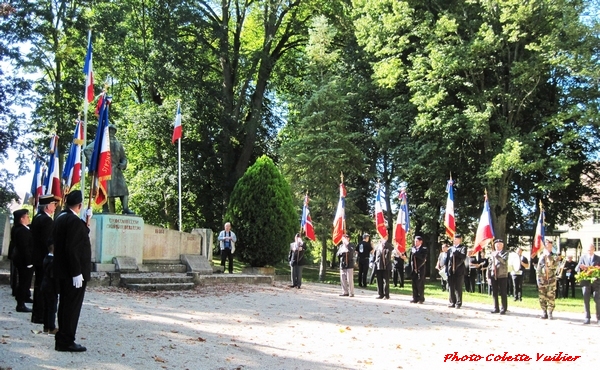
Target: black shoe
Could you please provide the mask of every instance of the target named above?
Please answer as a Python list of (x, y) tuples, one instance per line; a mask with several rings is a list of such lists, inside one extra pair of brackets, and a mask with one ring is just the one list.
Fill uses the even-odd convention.
[(296, 286), (297, 289), (300, 289), (302, 287), (300, 286)]
[(349, 296), (349, 294), (341, 294), (338, 296)]
[(590, 323), (590, 319), (589, 318), (587, 319), (582, 323), (585, 325), (589, 325)]
[(458, 303), (456, 306), (456, 309), (460, 309), (461, 307), (460, 303), (459, 305)]
[(382, 299), (386, 300), (389, 300), (389, 297), (385, 297)]
[(506, 314), (506, 310), (502, 310), (501, 312), (500, 310), (500, 315), (505, 315)]
[(382, 299), (385, 297), (381, 296), (377, 296), (376, 299)]
[(543, 315), (539, 317), (544, 320), (547, 319), (548, 319), (548, 315), (546, 314)]
[(500, 312), (500, 311), (496, 309), (496, 310), (491, 311), (492, 314), (495, 314)]
[(86, 347), (80, 345), (75, 343), (72, 344), (68, 346), (63, 346), (56, 344), (55, 345), (55, 349), (56, 351), (67, 352), (83, 352), (87, 350)]
[(296, 285), (290, 285), (287, 287), (292, 288), (296, 287)]
[(418, 304), (422, 304), (425, 302), (423, 301), (419, 301)]
[(26, 304), (21, 304), (16, 306), (16, 310), (17, 312), (30, 313), (32, 312), (32, 309), (24, 305)]
[(410, 301), (410, 303), (417, 303), (417, 301), (413, 299), (413, 300)]
[(446, 307), (453, 308), (457, 307), (456, 306), (455, 304), (450, 304)]

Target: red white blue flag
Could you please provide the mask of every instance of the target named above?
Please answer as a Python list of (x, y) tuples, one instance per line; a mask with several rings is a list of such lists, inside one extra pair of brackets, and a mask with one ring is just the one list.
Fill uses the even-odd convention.
[(454, 206), (453, 185), (453, 181), (451, 177), (448, 181), (446, 191), (448, 195), (447, 199), (444, 222), (446, 233), (450, 239), (454, 238), (456, 230), (455, 221)]
[(377, 186), (377, 191), (375, 203), (375, 221), (376, 229), (379, 235), (383, 238), (388, 239), (388, 232), (383, 211), (384, 208), (382, 204), (383, 197), (382, 195), (382, 191), (379, 184)]
[(99, 116), (98, 126), (94, 143), (94, 150), (91, 157), (89, 169), (90, 173), (94, 174), (98, 182), (98, 191), (95, 197), (95, 203), (102, 206), (107, 200), (107, 181), (111, 179), (112, 169), (111, 155), (110, 151), (109, 122), (109, 106), (112, 99), (105, 95), (102, 100), (102, 105)]
[(339, 244), (345, 232), (345, 205), (346, 189), (342, 181), (340, 184), (340, 195), (336, 212), (333, 223), (333, 231), (332, 240), (335, 245)]
[(533, 244), (531, 252), (531, 257), (537, 256), (538, 253), (543, 249), (545, 241), (545, 225), (544, 227), (545, 219), (545, 213), (542, 207), (540, 207), (540, 213), (536, 228)]
[(397, 248), (400, 253), (404, 253), (406, 250), (406, 240), (408, 232), (410, 228), (410, 224), (408, 206), (407, 194), (405, 189), (402, 189), (399, 195), (400, 203), (397, 219), (395, 227), (394, 238)]
[(91, 31), (89, 31), (88, 38), (88, 43), (86, 55), (84, 65), (83, 71), (86, 77), (84, 93), (84, 101), (86, 105), (90, 103), (94, 100), (94, 84), (92, 62), (92, 52), (91, 35)]
[(306, 195), (304, 201), (301, 223), (301, 227), (308, 239), (312, 241), (316, 240), (313, 226), (308, 206), (308, 202), (309, 200), (308, 195)]
[(488, 198), (487, 199), (487, 192), (484, 197), (484, 207), (479, 223), (477, 231), (474, 245), (474, 249), (471, 253), (472, 255), (478, 252), (487, 246), (487, 245), (494, 237), (494, 233), (492, 225), (491, 215)]
[(182, 119), (180, 107), (180, 103), (178, 101), (177, 111), (175, 120), (174, 125), (174, 129), (172, 137), (172, 143), (174, 143), (178, 140), (182, 138), (182, 127), (181, 122), (182, 124)]
[(33, 197), (33, 202), (34, 210), (38, 205), (39, 197), (44, 194), (44, 188), (43, 184), (44, 180), (44, 166), (43, 162), (36, 158), (31, 189), (32, 199)]
[(57, 201), (62, 201), (62, 195), (59, 168), (58, 143), (58, 136), (53, 134), (50, 144), (50, 156), (48, 166), (48, 175), (45, 182), (45, 195), (53, 195)]
[(74, 185), (80, 182), (81, 178), (81, 149), (84, 141), (83, 136), (83, 122), (77, 119), (73, 138), (67, 159), (64, 166), (62, 177), (65, 184), (65, 192), (69, 193)]

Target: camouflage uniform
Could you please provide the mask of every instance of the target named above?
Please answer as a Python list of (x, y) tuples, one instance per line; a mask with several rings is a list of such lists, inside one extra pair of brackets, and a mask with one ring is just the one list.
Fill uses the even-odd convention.
[(540, 258), (536, 269), (536, 273), (539, 295), (539, 299), (540, 305), (543, 311), (543, 318), (552, 318), (552, 314), (555, 306), (556, 286), (556, 272), (560, 263), (559, 258), (556, 254), (553, 253), (549, 254), (543, 254)]

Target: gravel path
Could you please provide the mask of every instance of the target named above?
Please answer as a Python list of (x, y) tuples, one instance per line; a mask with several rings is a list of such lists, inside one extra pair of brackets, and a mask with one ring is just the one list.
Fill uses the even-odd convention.
[[(115, 288), (90, 288), (86, 293), (76, 341), (89, 349), (84, 353), (55, 352), (53, 336), (33, 333), (43, 327), (30, 323), (30, 315), (14, 312), (15, 304), (7, 285), (0, 286), (0, 369), (317, 369), (411, 369), (434, 366), (438, 369), (514, 368), (525, 369), (550, 368), (567, 369), (597, 366), (599, 359), (600, 326), (595, 323), (587, 326), (581, 325), (583, 315), (556, 312), (554, 321), (537, 319), (538, 311), (512, 308), (506, 316), (490, 315), (490, 306), (465, 303), (461, 310), (449, 309), (442, 300), (429, 300), (423, 305), (409, 304), (409, 296), (395, 295), (388, 301), (375, 300), (373, 292), (357, 289), (355, 298), (339, 297), (340, 287), (306, 283), (301, 290), (289, 289), (278, 282), (276, 286), (227, 285), (210, 287), (197, 287), (195, 291), (139, 293)], [(574, 361), (536, 361), (538, 354), (557, 355), (581, 356)], [(459, 357), (474, 355), (483, 357), (478, 361), (444, 362), (445, 355), (456, 352)], [(525, 355), (531, 358), (527, 361), (485, 361), (505, 352), (507, 356)]]

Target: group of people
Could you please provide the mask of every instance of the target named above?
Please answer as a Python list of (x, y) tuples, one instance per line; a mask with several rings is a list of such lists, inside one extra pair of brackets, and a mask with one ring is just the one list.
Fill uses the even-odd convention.
[[(89, 229), (85, 221), (79, 218), (83, 203), (82, 193), (76, 189), (67, 195), (65, 202), (66, 208), (53, 220), (58, 201), (51, 195), (40, 197), (38, 211), (31, 223), (28, 209), (21, 209), (13, 212), (14, 222), (11, 232), (11, 239), (9, 247), (9, 256), (11, 260), (11, 284), (17, 304), (16, 312), (32, 313), (31, 322), (43, 324), (43, 332), (55, 336), (55, 351), (80, 352), (86, 351), (85, 347), (74, 342), (87, 282), (90, 280), (91, 266), (91, 245), (89, 237)], [(33, 300), (30, 296), (31, 283), (35, 275)], [(86, 217), (91, 217), (91, 210), (87, 210)], [(34, 303), (30, 309), (25, 303)]]

